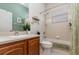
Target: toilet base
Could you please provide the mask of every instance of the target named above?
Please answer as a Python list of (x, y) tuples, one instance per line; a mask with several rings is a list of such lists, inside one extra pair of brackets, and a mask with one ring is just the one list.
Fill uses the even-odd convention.
[(49, 48), (45, 49), (44, 48), (43, 53), (46, 55), (52, 55), (52, 51), (53, 53), (52, 48), (47, 49)]

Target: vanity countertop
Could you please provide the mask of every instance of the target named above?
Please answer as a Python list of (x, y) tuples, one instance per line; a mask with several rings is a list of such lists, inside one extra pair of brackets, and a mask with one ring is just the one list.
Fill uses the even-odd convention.
[(17, 41), (24, 40), (36, 37), (39, 37), (39, 35), (31, 34), (27, 34), (29, 35), (22, 35), (10, 36), (0, 36), (0, 44), (3, 44), (13, 42)]

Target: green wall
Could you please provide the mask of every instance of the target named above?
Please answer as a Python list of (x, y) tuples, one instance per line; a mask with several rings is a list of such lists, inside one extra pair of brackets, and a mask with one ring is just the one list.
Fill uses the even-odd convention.
[[(27, 18), (28, 18), (29, 13), (29, 9), (18, 3), (0, 3), (0, 9), (2, 9), (6, 10), (10, 12), (12, 12), (12, 25), (13, 31), (18, 30), (18, 31), (22, 31), (23, 29), (22, 25), (24, 24), (24, 19)], [(22, 19), (22, 23), (17, 23), (16, 20), (17, 22), (17, 17), (20, 17)]]

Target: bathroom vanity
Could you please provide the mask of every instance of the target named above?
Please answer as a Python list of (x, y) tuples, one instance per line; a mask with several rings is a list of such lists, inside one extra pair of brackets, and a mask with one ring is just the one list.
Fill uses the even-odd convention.
[(0, 55), (39, 55), (40, 51), (39, 53), (40, 50), (40, 46), (39, 48), (40, 45), (39, 43), (40, 41), (39, 36), (37, 35), (22, 35), (18, 36), (12, 36), (4, 37), (0, 37)]

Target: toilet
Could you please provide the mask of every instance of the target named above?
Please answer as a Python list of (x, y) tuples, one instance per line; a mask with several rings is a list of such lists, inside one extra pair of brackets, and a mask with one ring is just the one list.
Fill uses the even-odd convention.
[(41, 47), (46, 54), (52, 54), (53, 43), (47, 40), (43, 40), (40, 42), (41, 46)]
[(48, 49), (53, 47), (53, 43), (49, 41), (42, 41), (40, 42), (42, 47)]
[(40, 42), (41, 48), (42, 48), (45, 53), (46, 51), (46, 54), (51, 54), (52, 52), (53, 43), (47, 40), (50, 40), (44, 36), (46, 35), (42, 34), (39, 33), (41, 32), (37, 32), (38, 35), (40, 35)]

